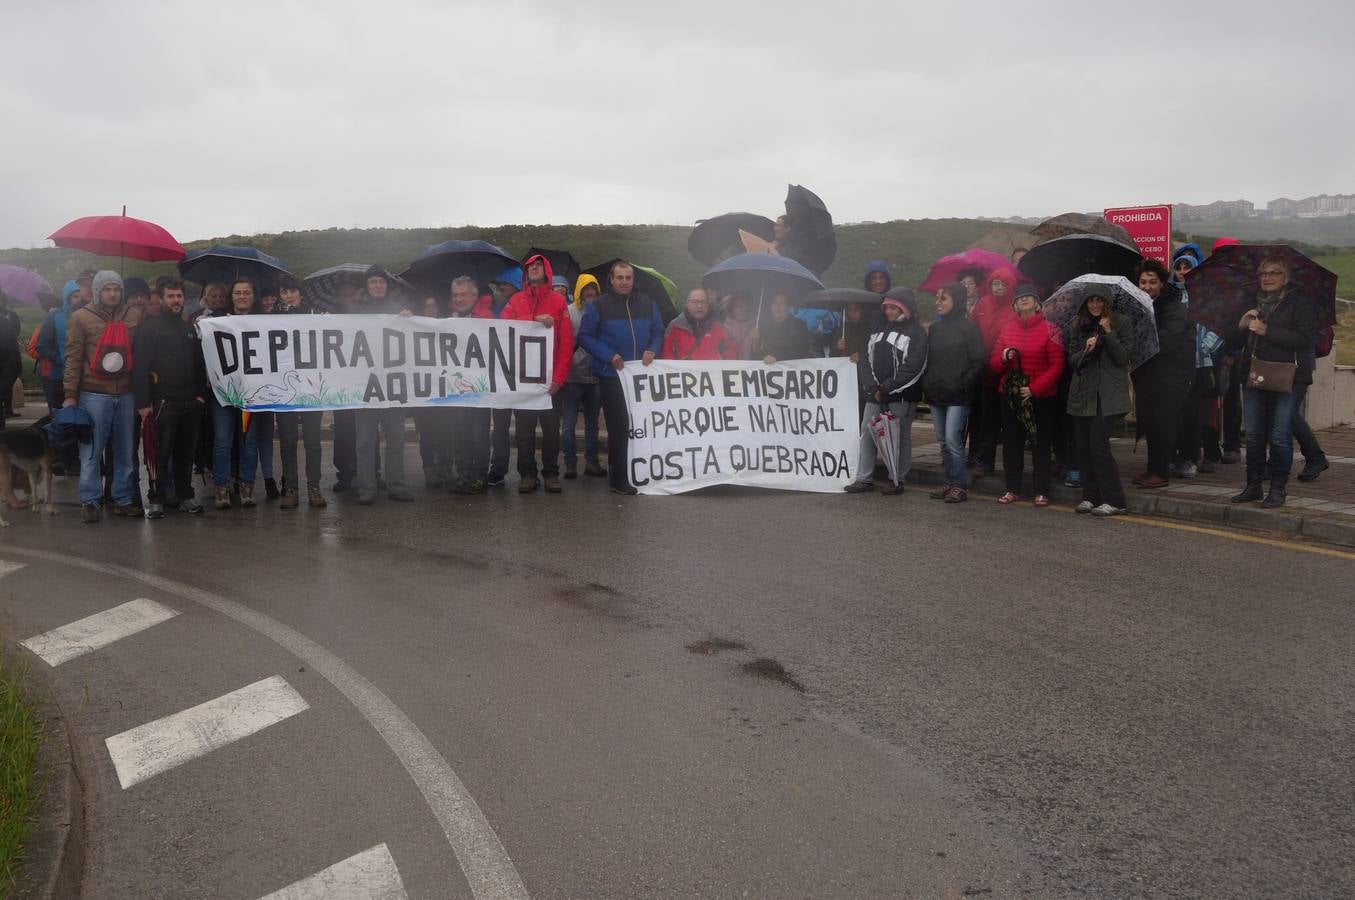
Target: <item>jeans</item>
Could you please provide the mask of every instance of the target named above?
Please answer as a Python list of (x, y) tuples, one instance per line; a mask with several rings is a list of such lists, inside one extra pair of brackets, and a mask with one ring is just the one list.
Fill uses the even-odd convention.
[(193, 467), (205, 404), (196, 400), (161, 400), (153, 410), (153, 417), (158, 434), (158, 457), (156, 469), (157, 479), (147, 498), (153, 503), (163, 503), (169, 496), (181, 502), (195, 496), (192, 480)]
[(1293, 464), (1293, 431), (1295, 420), (1296, 394), (1284, 394), (1243, 388), (1243, 407), (1246, 435), (1246, 467), (1248, 483), (1260, 482), (1265, 476), (1268, 462), (1272, 490), (1284, 490)]
[[(254, 441), (257, 466), (266, 480), (274, 478), (273, 453), (273, 446), (275, 434), (275, 412), (259, 412), (253, 414), (247, 439)], [(248, 480), (253, 481), (252, 475)]]
[(322, 412), (281, 412), (276, 414), (276, 425), (279, 438), (283, 478), (288, 489), (299, 489), (297, 452), (298, 430), (305, 445), (306, 483), (307, 488), (319, 486), (321, 475), (321, 450)]
[[(213, 430), (212, 464), (214, 485), (219, 488), (228, 487), (231, 479), (232, 453), (238, 440), (241, 423), (241, 412), (238, 408), (220, 405), (213, 396), (210, 401)], [(246, 441), (240, 453), (240, 468), (243, 480), (252, 483), (257, 465), (257, 443), (251, 450), (250, 443)], [(246, 471), (249, 478), (243, 478)]]
[(948, 405), (932, 404), (931, 411), (935, 433), (942, 448), (943, 466), (946, 482), (964, 488), (969, 487), (969, 479), (964, 450), (964, 438), (970, 407), (965, 405)]
[(917, 406), (916, 402), (893, 401), (882, 404), (868, 399), (863, 414), (856, 481), (871, 483), (877, 458), (877, 450), (875, 440), (867, 425), (876, 414), (886, 410), (894, 412), (899, 417), (899, 443), (896, 475), (898, 484), (902, 484), (911, 468), (911, 429)]
[[(1057, 396), (1032, 398), (1033, 423), (1035, 427), (1034, 448), (1032, 456), (1034, 494), (1049, 496), (1052, 479), (1051, 450), (1054, 437), (1054, 422), (1059, 412)], [(1020, 494), (1024, 469), (1024, 460), (1027, 437), (1026, 429), (1004, 396), (1001, 408), (1003, 424), (1003, 460), (1006, 491)]]
[(141, 501), (135, 490), (134, 430), (136, 414), (133, 394), (104, 394), (86, 391), (79, 394), (78, 405), (90, 415), (94, 422), (92, 442), (79, 444), (81, 467), (78, 487), (82, 505), (99, 504), (103, 497), (102, 458), (106, 446), (111, 446), (113, 451), (113, 471), (112, 494), (116, 504), (124, 506)]
[(628, 450), (630, 425), (624, 390), (618, 377), (603, 376), (600, 380), (603, 407), (608, 433), (608, 482), (614, 487), (629, 487)]
[(1077, 462), (1081, 475), (1082, 499), (1095, 505), (1107, 504), (1119, 508), (1126, 507), (1125, 496), (1117, 464), (1111, 451), (1110, 440), (1124, 415), (1073, 417), (1077, 446)]
[(559, 414), (560, 398), (558, 393), (552, 397), (552, 410), (515, 410), (517, 465), (519, 475), (524, 478), (537, 478), (536, 449), (536, 431), (538, 422), (542, 433), (541, 445), (542, 449), (541, 475), (547, 479), (559, 477), (560, 429)]
[(596, 382), (591, 384), (567, 382), (561, 392), (561, 442), (564, 458), (567, 463), (577, 460), (577, 420), (579, 412), (583, 412), (585, 435), (585, 460), (590, 463), (597, 464), (599, 447), (599, 418), (601, 407), (601, 388)]
[(390, 408), (359, 410), (356, 416), (356, 451), (357, 473), (355, 482), (359, 495), (375, 495), (377, 488), (377, 463), (378, 429), (385, 434), (385, 479), (389, 493), (403, 489), (405, 478), (404, 455), (406, 410), (398, 407)]

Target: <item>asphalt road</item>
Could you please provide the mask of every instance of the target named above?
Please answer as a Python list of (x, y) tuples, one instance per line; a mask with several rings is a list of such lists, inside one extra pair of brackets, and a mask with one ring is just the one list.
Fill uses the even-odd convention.
[[(948, 507), (911, 488), (902, 498), (720, 490), (668, 498), (618, 498), (593, 479), (566, 483), (564, 495), (461, 497), (419, 492), (417, 503), (358, 507), (349, 494), (322, 512), (273, 508), (84, 527), (72, 503), (57, 518), (14, 513), (0, 538), (0, 561), (24, 565), (0, 576), (0, 627), (11, 643), (143, 597), (179, 615), (43, 671), (73, 726), (89, 817), (84, 896), (259, 897), (383, 844), (409, 896), (694, 896), (1335, 896), (1355, 894), (1355, 678), (1351, 589), (1355, 557), (1056, 511), (1000, 507), (988, 499)], [(206, 728), (209, 752), (123, 788), (108, 738), (278, 676), (306, 707), (236, 741)]]

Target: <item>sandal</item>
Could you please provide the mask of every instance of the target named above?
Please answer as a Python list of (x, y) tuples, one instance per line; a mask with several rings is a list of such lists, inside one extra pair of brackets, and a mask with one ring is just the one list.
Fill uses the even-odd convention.
[(1000, 496), (997, 501), (1000, 504), (1009, 505), (1019, 500), (1019, 495), (1009, 491)]
[(1038, 495), (1034, 498), (1033, 505), (1040, 508), (1047, 507), (1050, 505), (1050, 500), (1044, 495)]

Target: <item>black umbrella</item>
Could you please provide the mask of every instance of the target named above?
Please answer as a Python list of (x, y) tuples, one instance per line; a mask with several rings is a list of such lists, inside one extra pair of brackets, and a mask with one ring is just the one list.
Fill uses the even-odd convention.
[(505, 269), (519, 266), (517, 259), (499, 247), (481, 240), (466, 241), (450, 240), (440, 244), (426, 247), (399, 277), (422, 290), (437, 287), (445, 288), (457, 277), (468, 276), (474, 278), (482, 290)]
[(832, 217), (824, 203), (817, 195), (800, 185), (789, 185), (785, 201), (786, 219), (790, 234), (778, 247), (778, 252), (797, 261), (820, 276), (832, 263), (838, 249)]
[(570, 251), (532, 247), (527, 252), (522, 258), (521, 263), (525, 267), (526, 262), (531, 256), (540, 255), (547, 259), (555, 276), (563, 276), (568, 280), (571, 292), (582, 270), (580, 264)]
[(200, 285), (205, 285), (214, 282), (228, 282), (237, 278), (248, 278), (261, 287), (270, 284), (275, 285), (282, 274), (288, 274), (287, 266), (279, 259), (253, 248), (227, 245), (216, 245), (210, 248), (191, 252), (176, 265), (182, 278)]
[(1084, 213), (1066, 213), (1046, 220), (1029, 232), (1040, 242), (1077, 234), (1089, 234), (1107, 237), (1132, 246), (1134, 242), (1128, 231), (1121, 226), (1112, 224), (1103, 217)]
[(1127, 245), (1111, 238), (1092, 234), (1074, 234), (1045, 241), (1031, 249), (1018, 264), (1020, 271), (1046, 288), (1053, 288), (1082, 275), (1093, 274), (1112, 276), (1123, 276), (1132, 280), (1143, 258), (1132, 244)]
[(812, 292), (796, 303), (803, 308), (824, 309), (842, 312), (848, 304), (855, 303), (870, 307), (879, 307), (886, 295), (860, 289), (850, 288), (836, 288)]
[(712, 266), (730, 257), (747, 251), (739, 231), (748, 232), (769, 243), (774, 240), (774, 224), (772, 220), (762, 215), (744, 212), (733, 212), (700, 221), (688, 237), (688, 249), (692, 256), (707, 266)]
[[(657, 304), (662, 318), (666, 325), (679, 315), (675, 305), (676, 297), (676, 286), (668, 279), (656, 270), (632, 262), (635, 279), (635, 291), (647, 296)], [(615, 258), (586, 269), (582, 274), (589, 274), (596, 277), (604, 292), (610, 290), (610, 274), (612, 266), (621, 259)]]

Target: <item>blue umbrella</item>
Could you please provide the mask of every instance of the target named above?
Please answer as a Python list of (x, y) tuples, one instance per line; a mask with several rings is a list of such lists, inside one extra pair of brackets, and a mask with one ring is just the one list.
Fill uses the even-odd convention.
[(237, 278), (250, 278), (261, 288), (276, 283), (280, 275), (289, 273), (286, 265), (279, 259), (251, 247), (216, 245), (210, 248), (189, 253), (178, 264), (180, 275), (186, 280), (202, 285), (214, 282), (228, 282)]
[(759, 305), (776, 294), (785, 292), (793, 302), (808, 292), (825, 289), (818, 277), (798, 262), (788, 258), (769, 254), (744, 253), (732, 257), (718, 264), (705, 273), (702, 280), (705, 286), (725, 294), (742, 293), (758, 298)]
[(451, 240), (427, 247), (417, 255), (411, 264), (399, 277), (418, 287), (445, 286), (457, 277), (469, 276), (475, 279), (482, 289), (506, 268), (519, 265), (518, 260), (502, 248), (481, 240)]

